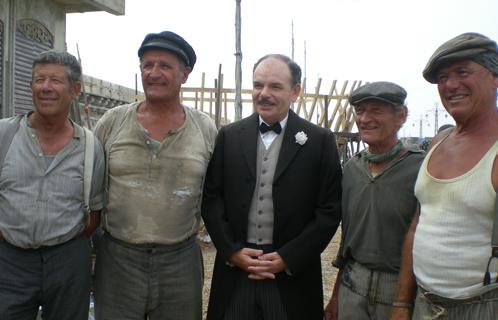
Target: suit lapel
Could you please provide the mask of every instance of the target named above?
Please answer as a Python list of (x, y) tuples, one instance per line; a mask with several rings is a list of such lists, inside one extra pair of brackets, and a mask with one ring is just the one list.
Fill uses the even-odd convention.
[(246, 162), (251, 174), (255, 178), (256, 176), (256, 168), (257, 146), (257, 139), (259, 139), (258, 132), (259, 115), (255, 113), (249, 117), (240, 128), (240, 136), (241, 144)]
[(303, 130), (299, 124), (299, 117), (291, 110), (289, 110), (289, 115), (279, 155), (274, 177), (274, 182), (276, 181), (289, 165), (295, 156), (302, 146), (295, 142), (295, 134), (298, 132)]

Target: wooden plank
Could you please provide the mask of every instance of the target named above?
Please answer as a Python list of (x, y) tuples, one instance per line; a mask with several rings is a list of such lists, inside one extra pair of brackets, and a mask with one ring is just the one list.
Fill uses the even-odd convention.
[[(340, 117), (342, 110), (342, 97), (343, 97), (347, 87), (348, 83), (348, 81), (346, 80), (343, 85), (340, 96), (337, 98), (337, 102), (334, 110), (332, 114), (330, 119), (331, 123), (335, 120), (334, 132), (337, 132), (338, 130), (338, 124), (340, 121)], [(336, 117), (338, 117), (338, 119), (335, 119), (335, 118), (337, 114), (340, 114)]]
[(315, 92), (312, 98), (311, 111), (310, 109), (309, 117), (306, 119), (310, 122), (314, 113), (317, 102), (319, 98), (319, 94), (322, 80), (320, 77), (317, 82), (317, 84), (315, 88)]

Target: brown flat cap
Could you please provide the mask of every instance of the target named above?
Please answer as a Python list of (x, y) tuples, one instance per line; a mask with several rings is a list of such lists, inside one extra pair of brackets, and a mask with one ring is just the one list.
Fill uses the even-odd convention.
[(381, 81), (379, 82), (375, 82), (369, 83), (358, 88), (353, 91), (349, 97), (349, 101), (353, 106), (357, 106), (361, 102), (368, 100), (378, 100), (389, 103), (395, 105), (403, 105), (407, 94), (406, 90), (400, 86), (394, 83), (390, 82)]
[(452, 61), (463, 60), (471, 60), (482, 65), (493, 73), (498, 74), (498, 50), (496, 42), (483, 35), (476, 33), (464, 33), (443, 43), (432, 55), (423, 71), (423, 76), (428, 82), (437, 83), (437, 73), (442, 65)]

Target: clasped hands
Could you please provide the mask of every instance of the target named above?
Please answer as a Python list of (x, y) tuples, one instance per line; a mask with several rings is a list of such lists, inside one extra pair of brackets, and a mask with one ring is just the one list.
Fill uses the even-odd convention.
[(262, 250), (248, 248), (244, 248), (237, 251), (231, 255), (229, 261), (234, 265), (249, 273), (248, 278), (255, 280), (275, 279), (277, 273), (286, 270), (286, 264), (277, 252), (272, 252), (264, 254)]

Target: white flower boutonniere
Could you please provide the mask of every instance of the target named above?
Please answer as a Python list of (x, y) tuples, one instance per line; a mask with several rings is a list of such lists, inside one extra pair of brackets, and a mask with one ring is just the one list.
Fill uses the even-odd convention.
[(306, 142), (308, 138), (306, 134), (302, 131), (301, 131), (297, 133), (296, 132), (295, 139), (296, 139), (295, 142), (301, 145), (304, 145)]

